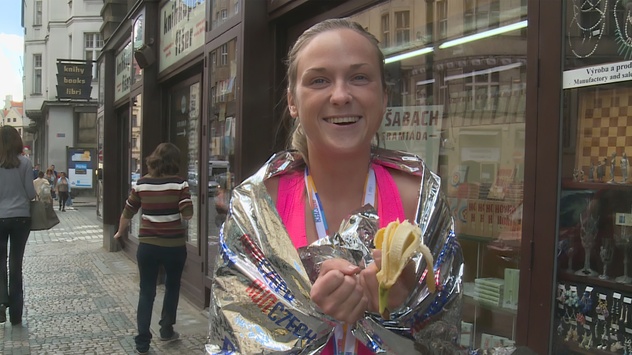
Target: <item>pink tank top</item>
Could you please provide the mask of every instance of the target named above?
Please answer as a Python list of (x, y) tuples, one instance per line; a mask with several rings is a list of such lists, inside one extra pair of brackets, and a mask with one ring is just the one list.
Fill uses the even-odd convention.
[[(287, 230), (296, 249), (307, 246), (307, 240), (305, 226), (305, 185), (303, 172), (293, 172), (280, 176), (276, 206), (278, 212)], [(386, 168), (377, 164), (372, 164), (376, 176), (377, 190), (379, 224), (380, 228), (386, 227), (390, 222), (397, 219), (404, 220), (405, 216), (402, 202), (396, 184)], [(333, 336), (323, 351), (321, 355), (334, 355)], [(361, 343), (358, 343), (358, 355), (369, 355), (374, 353)]]

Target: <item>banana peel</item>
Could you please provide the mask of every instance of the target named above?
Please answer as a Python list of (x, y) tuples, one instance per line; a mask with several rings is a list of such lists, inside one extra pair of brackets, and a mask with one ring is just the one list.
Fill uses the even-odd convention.
[(425, 278), (429, 291), (434, 294), (436, 288), (433, 267), (434, 264), (432, 255), (428, 247), (421, 243), (421, 229), (407, 220), (401, 222), (398, 220), (390, 223), (384, 228), (379, 229), (374, 238), (374, 243), (376, 248), (382, 250), (381, 269), (376, 275), (379, 285), (379, 312), (385, 320), (390, 318), (390, 312), (387, 308), (390, 289), (395, 283), (410, 260), (417, 252), (421, 252), (426, 261), (427, 269), (427, 274)]

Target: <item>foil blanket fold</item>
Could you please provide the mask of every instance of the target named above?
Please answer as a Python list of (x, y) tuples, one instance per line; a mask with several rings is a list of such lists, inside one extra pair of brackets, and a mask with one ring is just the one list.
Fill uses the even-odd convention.
[[(310, 298), (310, 289), (323, 260), (333, 257), (343, 258), (363, 267), (372, 261), (373, 236), (377, 230), (377, 213), (369, 204), (342, 223), (338, 232), (307, 247), (296, 250), (263, 183), (268, 178), (294, 170), (302, 171), (304, 163), (297, 152), (287, 151), (276, 154), (254, 175), (234, 189), (227, 219), (220, 232), (209, 311), (209, 331), (205, 354), (320, 354), (332, 335), (337, 322), (319, 311)], [(463, 259), (460, 247), (455, 237), (453, 220), (445, 198), (440, 190), (440, 177), (430, 171), (419, 157), (407, 153), (376, 149), (373, 153), (373, 163), (421, 176), (420, 196), (415, 221), (422, 230), (422, 241), (433, 253), (437, 292), (430, 293), (423, 278), (426, 263), (420, 253), (413, 258), (420, 281), (403, 306), (391, 313), (391, 320), (385, 321), (380, 315), (367, 312), (364, 317), (353, 325), (353, 335), (377, 354), (454, 354), (464, 351), (457, 346), (460, 332)]]

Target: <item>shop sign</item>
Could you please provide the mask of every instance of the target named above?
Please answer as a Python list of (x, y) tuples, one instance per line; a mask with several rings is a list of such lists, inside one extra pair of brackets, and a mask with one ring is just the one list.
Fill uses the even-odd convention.
[(567, 89), (588, 86), (599, 85), (632, 80), (632, 60), (629, 60), (620, 62), (609, 63), (576, 69), (572, 70), (564, 71), (563, 76), (563, 88)]
[(388, 107), (383, 118), (381, 127), (379, 132), (381, 144), (383, 143), (386, 148), (396, 150), (401, 150), (416, 154), (421, 157), (432, 170), (436, 172), (438, 167), (438, 158), (440, 146), (440, 140), (443, 116), (443, 105), (427, 105), (425, 106), (412, 106)]
[(161, 7), (160, 32), (159, 71), (163, 71), (193, 51), (203, 46), (204, 43), (206, 19), (205, 14), (205, 0), (170, 0)]
[(91, 98), (92, 82), (92, 61), (80, 60), (57, 60), (57, 99), (77, 99), (88, 100)]
[(89, 189), (93, 187), (94, 164), (93, 159), (96, 153), (95, 149), (68, 147), (67, 153), (68, 179), (72, 189)]
[(129, 93), (131, 88), (131, 67), (132, 49), (132, 45), (129, 41), (122, 51), (116, 56), (115, 65), (115, 92), (114, 99), (115, 101), (121, 98), (125, 95)]

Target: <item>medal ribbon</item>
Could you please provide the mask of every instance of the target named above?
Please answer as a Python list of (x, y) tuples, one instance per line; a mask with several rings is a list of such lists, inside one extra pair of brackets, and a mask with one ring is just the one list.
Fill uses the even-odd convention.
[[(316, 189), (315, 185), (307, 167), (305, 169), (305, 182), (314, 221), (319, 239), (328, 236), (329, 229), (321, 202)], [(357, 350), (355, 337), (351, 334), (351, 327), (346, 324), (336, 326), (334, 331), (335, 341), (335, 355), (353, 355), (357, 354)], [(365, 181), (363, 205), (370, 204), (375, 207), (377, 189), (376, 186), (376, 178), (374, 170), (371, 166)]]

